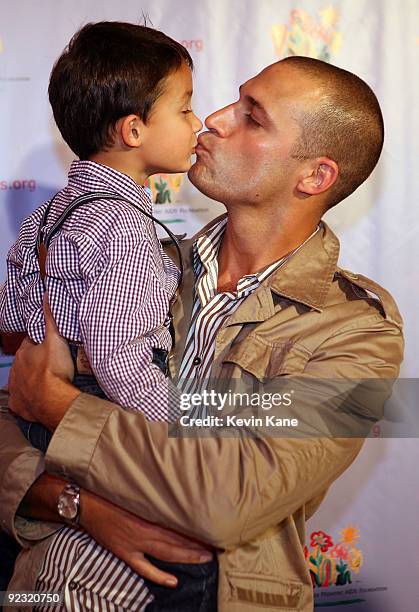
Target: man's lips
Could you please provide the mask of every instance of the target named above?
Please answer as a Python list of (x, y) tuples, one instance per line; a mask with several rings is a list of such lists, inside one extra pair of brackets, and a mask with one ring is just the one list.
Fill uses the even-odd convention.
[(208, 149), (203, 142), (203, 139), (204, 135), (199, 135), (198, 138), (198, 143), (195, 149), (196, 154), (209, 153), (209, 151)]
[(202, 145), (198, 144), (195, 148), (195, 154), (199, 155), (204, 153), (208, 153), (208, 152)]

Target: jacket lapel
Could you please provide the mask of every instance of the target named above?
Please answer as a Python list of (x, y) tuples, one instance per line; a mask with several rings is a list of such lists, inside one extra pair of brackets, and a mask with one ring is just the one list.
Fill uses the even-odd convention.
[[(312, 239), (287, 262), (266, 279), (259, 288), (247, 298), (243, 302), (228, 320), (224, 327), (217, 336), (216, 355), (220, 353), (227, 342), (232, 342), (240, 330), (240, 326), (246, 323), (255, 323), (265, 321), (276, 313), (272, 293), (300, 303), (316, 310), (321, 311), (336, 270), (339, 251), (339, 242), (337, 238), (324, 222), (320, 222), (320, 229)], [(176, 340), (171, 359), (171, 373), (173, 377), (179, 372), (192, 315), (195, 278), (193, 268), (193, 245), (195, 240), (223, 217), (218, 217), (192, 238), (181, 242), (181, 248), (184, 264), (184, 274), (182, 286), (172, 307)], [(166, 245), (166, 250), (173, 259), (172, 247)], [(228, 329), (235, 325), (236, 329)]]

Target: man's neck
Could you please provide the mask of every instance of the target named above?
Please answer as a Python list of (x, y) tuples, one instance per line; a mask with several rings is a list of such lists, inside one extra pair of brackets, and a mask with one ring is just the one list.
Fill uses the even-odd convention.
[(318, 217), (314, 215), (306, 218), (298, 215), (276, 210), (270, 214), (259, 209), (247, 208), (229, 210), (227, 223), (218, 254), (218, 291), (235, 290), (238, 280), (247, 274), (253, 274), (261, 271), (273, 263), (283, 258), (303, 243), (315, 230), (319, 221)]

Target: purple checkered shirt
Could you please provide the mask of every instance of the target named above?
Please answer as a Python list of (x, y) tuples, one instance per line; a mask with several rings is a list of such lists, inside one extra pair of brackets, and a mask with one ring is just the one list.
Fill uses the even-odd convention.
[[(96, 378), (109, 398), (125, 407), (140, 410), (151, 420), (167, 419), (168, 394), (176, 393), (159, 368), (152, 363), (152, 348), (171, 349), (168, 312), (177, 286), (179, 273), (175, 265), (163, 252), (152, 221), (128, 203), (109, 200), (95, 200), (76, 209), (53, 238), (48, 250), (46, 286), (51, 309), (61, 335), (69, 341), (82, 343)], [(25, 331), (37, 344), (44, 339), (45, 329), (42, 305), (44, 293), (35, 244), (38, 230), (46, 203), (23, 222), (18, 239), (9, 252), (7, 262), (7, 280), (0, 293), (0, 329), (6, 332)], [(146, 191), (128, 176), (106, 166), (90, 161), (73, 161), (69, 172), (68, 184), (55, 199), (47, 218), (46, 235), (53, 223), (75, 198), (89, 192), (110, 191), (124, 197), (148, 213), (152, 213), (152, 202)]]

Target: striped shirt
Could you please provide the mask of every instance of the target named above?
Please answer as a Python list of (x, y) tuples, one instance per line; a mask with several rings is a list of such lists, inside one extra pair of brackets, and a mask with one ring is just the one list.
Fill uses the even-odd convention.
[[(152, 348), (170, 350), (169, 307), (177, 286), (179, 271), (162, 249), (152, 220), (140, 213), (139, 208), (151, 214), (152, 203), (147, 191), (128, 176), (106, 166), (90, 161), (74, 161), (70, 168), (67, 185), (55, 198), (47, 218), (46, 233), (74, 199), (87, 193), (110, 191), (129, 200), (135, 205), (115, 200), (97, 200), (82, 205), (71, 214), (51, 241), (46, 264), (46, 285), (51, 309), (61, 335), (69, 341), (82, 343), (96, 378), (108, 397), (124, 407), (141, 410), (148, 418), (158, 420), (167, 418), (168, 388), (164, 375), (152, 361)], [(0, 329), (5, 332), (26, 331), (35, 342), (41, 342), (46, 332), (42, 306), (44, 290), (40, 274), (36, 245), (37, 233), (47, 202), (23, 222), (17, 241), (9, 251), (7, 263), (8, 276), (0, 295)]]
[(202, 390), (211, 375), (211, 368), (214, 356), (216, 336), (227, 320), (247, 297), (259, 287), (263, 281), (283, 263), (288, 257), (284, 257), (270, 265), (261, 272), (245, 275), (239, 280), (235, 291), (218, 292), (218, 253), (227, 221), (226, 217), (212, 227), (207, 233), (199, 237), (193, 248), (193, 263), (195, 278), (195, 297), (193, 306), (191, 322), (185, 346), (185, 350), (179, 374), (179, 379), (184, 392), (190, 392), (198, 389)]
[(36, 589), (40, 592), (63, 592), (63, 601), (60, 607), (56, 605), (41, 605), (33, 608), (40, 612), (55, 612), (59, 610), (75, 612), (84, 612), (89, 609), (98, 612), (121, 612), (127, 610), (139, 612), (145, 609), (147, 605), (153, 598), (141, 578), (122, 561), (99, 544), (87, 534), (64, 526), (58, 533), (49, 548), (42, 568), (37, 580)]
[[(98, 544), (86, 534), (65, 527), (55, 537), (47, 553), (37, 584), (37, 591), (64, 591), (65, 609), (72, 612), (81, 612), (86, 609), (115, 612), (130, 610), (138, 612), (145, 610), (153, 597), (145, 587), (143, 580), (128, 566)], [(244, 276), (238, 281), (236, 291), (217, 293), (218, 275), (218, 253), (227, 220), (223, 219), (205, 234), (200, 236), (193, 247), (193, 263), (195, 280), (193, 312), (179, 374), (179, 381), (183, 392), (188, 393), (198, 385), (201, 390), (210, 375), (217, 334), (223, 325), (245, 299), (271, 274), (294, 254), (302, 245), (287, 256), (275, 262), (262, 271)], [(40, 612), (53, 612), (56, 608), (44, 606), (37, 608)], [(198, 407), (202, 416), (205, 407)]]

